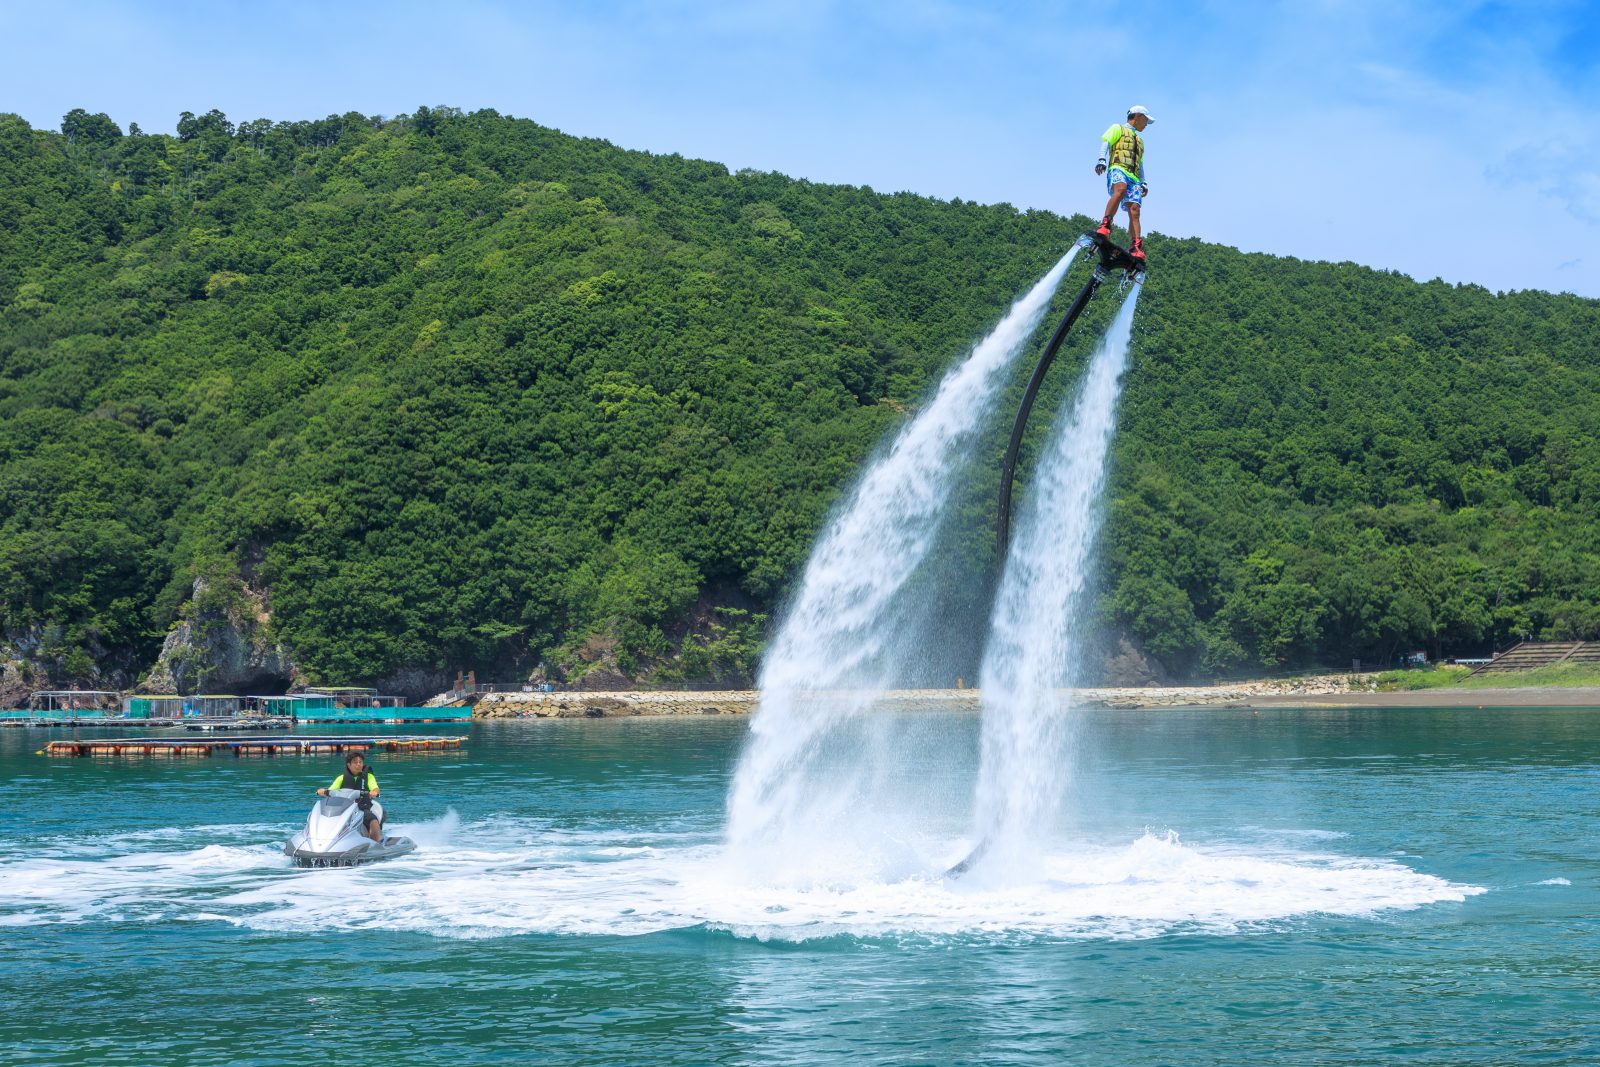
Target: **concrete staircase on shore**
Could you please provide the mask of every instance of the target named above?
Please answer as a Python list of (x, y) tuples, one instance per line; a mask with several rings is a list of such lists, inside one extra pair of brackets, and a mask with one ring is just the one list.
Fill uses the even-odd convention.
[(1520, 671), (1560, 663), (1600, 663), (1600, 641), (1572, 641), (1568, 642), (1522, 642), (1470, 673), (1469, 677), (1481, 674)]

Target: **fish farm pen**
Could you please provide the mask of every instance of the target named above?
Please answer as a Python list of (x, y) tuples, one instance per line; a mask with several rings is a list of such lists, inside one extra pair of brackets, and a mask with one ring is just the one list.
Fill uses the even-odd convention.
[(0, 725), (40, 726), (71, 725), (100, 725), (107, 722), (114, 722), (122, 717), (121, 693), (116, 691), (80, 690), (41, 690), (31, 693), (27, 708), (0, 711)]
[(377, 751), (402, 754), (457, 750), (468, 740), (464, 737), (397, 736), (393, 737), (343, 737), (240, 736), (197, 738), (102, 738), (51, 741), (42, 752), (54, 757), (121, 756), (161, 756), (184, 757), (307, 755)]
[(226, 694), (161, 695), (131, 695), (124, 697), (120, 692), (76, 690), (34, 692), (26, 709), (0, 711), (0, 726), (39, 727), (99, 727), (144, 728), (181, 727), (192, 730), (247, 729), (277, 729), (316, 724), (409, 724), (466, 722), (472, 715), (469, 707), (404, 707), (401, 697), (379, 694), (375, 690), (350, 687), (313, 689), (283, 696), (238, 696)]
[(279, 696), (252, 698), (259, 701), (262, 709), (270, 715), (288, 717), (297, 723), (390, 724), (460, 722), (471, 718), (471, 709), (466, 707), (421, 707), (403, 706), (400, 697), (380, 694), (373, 689), (341, 688), (309, 688), (303, 692)]

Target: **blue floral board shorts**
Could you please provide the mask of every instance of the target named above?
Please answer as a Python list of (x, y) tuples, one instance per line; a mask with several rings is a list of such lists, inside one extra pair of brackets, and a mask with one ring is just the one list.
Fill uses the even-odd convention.
[(1127, 187), (1122, 204), (1124, 211), (1129, 204), (1142, 204), (1143, 197), (1142, 186), (1138, 180), (1119, 167), (1113, 167), (1108, 169), (1105, 176), (1108, 195), (1112, 195), (1116, 184), (1125, 183)]

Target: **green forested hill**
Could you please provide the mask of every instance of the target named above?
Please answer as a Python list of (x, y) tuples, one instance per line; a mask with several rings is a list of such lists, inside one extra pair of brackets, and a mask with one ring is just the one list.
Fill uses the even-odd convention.
[[(177, 137), (124, 134), (105, 117), (73, 112), (57, 134), (0, 115), (0, 638), (64, 681), (147, 667), (202, 576), (213, 597), (241, 587), (268, 591), (272, 628), (308, 679), (352, 683), (416, 666), (504, 673), (612, 649), (622, 668), (701, 674), (738, 667), (801, 563), (834, 495), (922, 392), (1081, 231), (1082, 219), (808, 182), (630, 151), (493, 114), (424, 109), (409, 117), (231, 125), (220, 113), (183, 117)], [(1428, 284), (1354, 267), (1280, 260), (1171, 239), (1155, 242), (1115, 457), (1106, 591), (1114, 615), (1180, 674), (1377, 657), (1406, 642), (1466, 652), (1515, 633), (1600, 635), (1600, 451), (1593, 442), (1600, 315), (1593, 301)], [(688, 656), (665, 661), (688, 632)]]
[(0, 123), (0, 624), (13, 635), (41, 625), (66, 674), (82, 674), (91, 651), (132, 648), (148, 663), (197, 575), (238, 572), (271, 590), (274, 625), (310, 677), (343, 682), (416, 665), (506, 668), (596, 633), (620, 636), (622, 653), (650, 651), (699, 598), (760, 613), (797, 569), (834, 493), (922, 385), (1052, 261), (1072, 229), (1061, 219), (727, 171), (716, 164), (629, 152), (496, 115), (427, 111), (386, 123), (351, 114), (316, 123), (231, 125), (220, 114), (183, 118), (178, 137), (123, 136), (103, 117), (73, 115), (63, 136)]
[(1114, 608), (1164, 661), (1207, 673), (1266, 664), (1340, 663), (1357, 656), (1381, 660), (1403, 646), (1466, 656), (1524, 637), (1591, 638), (1600, 630), (1600, 303), (1533, 291), (1496, 296), (1480, 287), (1422, 283), (1357, 267), (1242, 255), (1195, 241), (1162, 242), (1159, 283), (1150, 285), (1139, 326), (1138, 364), (1124, 395), (1111, 526)]

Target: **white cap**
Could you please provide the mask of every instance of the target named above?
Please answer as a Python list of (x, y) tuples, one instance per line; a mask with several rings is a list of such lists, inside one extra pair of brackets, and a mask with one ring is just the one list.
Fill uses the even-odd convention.
[(1129, 108), (1127, 112), (1129, 116), (1136, 115), (1141, 115), (1145, 117), (1149, 123), (1153, 123), (1154, 119), (1150, 115), (1148, 109), (1142, 105), (1134, 105)]

